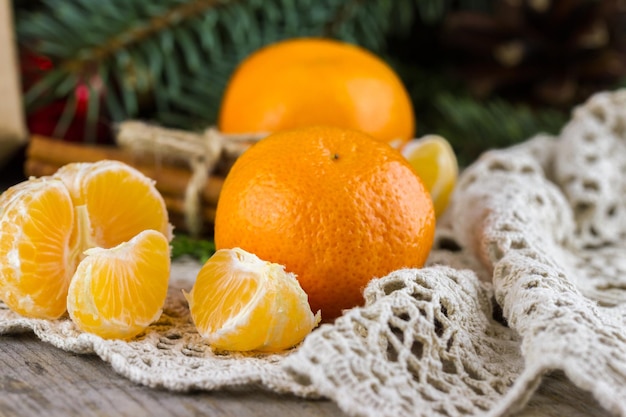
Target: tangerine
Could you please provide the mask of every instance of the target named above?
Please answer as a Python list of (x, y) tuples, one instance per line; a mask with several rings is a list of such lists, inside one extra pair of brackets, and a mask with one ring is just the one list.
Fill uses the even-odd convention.
[(79, 163), (69, 164), (61, 168), (52, 176), (24, 181), (11, 187), (0, 196), (0, 298), (13, 310), (24, 316), (47, 319), (59, 318), (67, 310), (67, 294), (71, 279), (87, 250), (93, 247), (112, 248), (135, 237), (139, 233), (147, 229), (156, 230), (168, 242), (171, 238), (171, 227), (164, 201), (151, 180), (135, 169), (119, 161), (102, 161), (94, 163)]
[(191, 292), (185, 295), (189, 303), (190, 313), (198, 331), (215, 349), (222, 350), (249, 351), (279, 351), (292, 347), (301, 341), (319, 323), (319, 316), (312, 313), (306, 295), (294, 275), (285, 271), (283, 266), (265, 261), (239, 248), (218, 250), (203, 266), (199, 272)]
[(441, 216), (447, 207), (458, 177), (458, 163), (453, 149), (449, 142), (443, 137), (436, 135), (429, 135), (406, 142), (399, 150), (405, 157), (418, 174), (429, 191), (433, 200), (435, 209), (435, 213), (437, 217)]
[(382, 141), (406, 141), (413, 137), (415, 129), (414, 113), (410, 98), (401, 80), (391, 67), (374, 54), (358, 46), (334, 40), (313, 38), (297, 38), (276, 43), (260, 49), (244, 60), (235, 71), (229, 81), (222, 100), (218, 123), (219, 130), (226, 133), (268, 133), (315, 124), (334, 125), (363, 131)]
[(70, 194), (61, 181), (46, 177), (36, 179), (22, 182), (11, 187), (0, 196), (0, 298), (14, 311), (24, 316), (37, 318), (56, 319), (66, 311), (66, 301), (67, 289), (78, 260), (71, 255), (72, 226), (76, 223)]
[(421, 180), (403, 156), (390, 146), (358, 131), (330, 126), (311, 126), (276, 133), (262, 139), (239, 157), (226, 177), (217, 206), (214, 237), (217, 249), (240, 247), (264, 260), (286, 266), (286, 271), (294, 273), (308, 296), (313, 311), (320, 310), (324, 320), (335, 318), (345, 309), (362, 304), (361, 292), (370, 279), (382, 276), (401, 267), (422, 267), (429, 253), (434, 239), (435, 221), (433, 203)]
[(170, 270), (170, 250), (168, 240), (162, 233), (149, 229), (141, 232), (128, 241), (108, 249), (95, 247), (85, 250), (86, 256), (79, 264), (70, 282), (67, 297), (67, 308), (72, 321), (82, 330), (107, 338), (131, 339), (160, 317), (167, 293)]

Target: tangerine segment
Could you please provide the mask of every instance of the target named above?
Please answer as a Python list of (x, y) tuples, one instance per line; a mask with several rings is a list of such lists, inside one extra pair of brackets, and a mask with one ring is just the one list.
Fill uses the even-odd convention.
[(0, 298), (14, 311), (24, 316), (45, 319), (56, 319), (66, 311), (66, 301), (67, 289), (77, 261), (71, 256), (70, 239), (74, 221), (74, 214), (71, 197), (62, 182), (48, 177), (42, 177), (20, 183), (8, 189), (0, 198)]
[(79, 265), (71, 281), (67, 299), (67, 306), (71, 319), (81, 330), (92, 333), (104, 338), (130, 339), (140, 333), (150, 324), (159, 318), (167, 293), (170, 270), (170, 250), (168, 240), (162, 233), (152, 230), (144, 230), (128, 241), (110, 249), (92, 248), (84, 252), (86, 256)]
[(326, 124), (363, 131), (382, 141), (406, 141), (414, 136), (415, 124), (412, 104), (409, 95), (397, 74), (381, 58), (358, 46), (329, 39), (300, 38), (286, 40), (261, 48), (242, 62), (229, 81), (222, 101), (218, 124), (221, 131), (229, 133), (268, 133), (315, 124)]
[(421, 138), (412, 140), (408, 142), (401, 148), (401, 152), (415, 170), (422, 180), (429, 191), (433, 200), (436, 214), (438, 217), (445, 211), (457, 180), (458, 174), (458, 164), (455, 153), (447, 140), (441, 136), (435, 135), (428, 135)]
[(256, 256), (239, 248), (219, 250), (205, 263), (199, 272), (191, 293), (185, 295), (189, 303), (191, 315), (200, 334), (208, 340), (212, 347), (219, 350), (242, 351), (280, 351), (291, 347), (302, 341), (319, 322), (319, 316), (312, 313), (306, 295), (293, 274), (285, 272), (283, 266), (261, 260)]
[(69, 190), (76, 207), (85, 206), (90, 231), (83, 230), (82, 233), (89, 233), (89, 236), (81, 238), (86, 242), (90, 242), (89, 246), (110, 248), (129, 240), (142, 230), (153, 229), (164, 234), (170, 240), (172, 233), (168, 218), (168, 213), (162, 197), (154, 185), (154, 181), (132, 167), (119, 161), (104, 160), (93, 163), (71, 163), (60, 168), (54, 175), (65, 183)]

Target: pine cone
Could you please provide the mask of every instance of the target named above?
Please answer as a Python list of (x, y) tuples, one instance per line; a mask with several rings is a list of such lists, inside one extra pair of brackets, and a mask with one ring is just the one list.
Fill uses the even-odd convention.
[(444, 22), (442, 43), (454, 60), (454, 65), (473, 93), (480, 99), (495, 95), (518, 101), (564, 108), (582, 102), (594, 92), (615, 87), (618, 81), (626, 78), (626, 3), (622, 0), (506, 0), (494, 2), (494, 9), (492, 13), (461, 11), (451, 13)]

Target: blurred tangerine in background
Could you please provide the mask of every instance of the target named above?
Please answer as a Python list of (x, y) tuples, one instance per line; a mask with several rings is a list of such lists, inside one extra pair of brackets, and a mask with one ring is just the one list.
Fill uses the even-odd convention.
[(393, 69), (377, 56), (358, 46), (334, 40), (313, 38), (296, 38), (276, 43), (260, 49), (244, 60), (230, 78), (222, 100), (218, 123), (219, 129), (225, 133), (271, 133), (282, 130), (317, 124), (331, 125), (363, 131), (377, 139), (388, 142), (404, 142), (412, 138), (415, 132), (415, 121), (411, 100), (402, 82)]

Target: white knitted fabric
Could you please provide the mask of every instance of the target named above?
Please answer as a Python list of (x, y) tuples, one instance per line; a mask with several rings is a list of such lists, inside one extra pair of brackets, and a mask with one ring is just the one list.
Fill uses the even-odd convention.
[(311, 333), (299, 347), (279, 355), (215, 354), (194, 330), (180, 288), (190, 288), (199, 265), (179, 263), (173, 269), (170, 292), (161, 319), (132, 342), (109, 341), (77, 331), (68, 319), (49, 321), (20, 318), (0, 304), (0, 335), (32, 330), (43, 341), (72, 352), (95, 352), (118, 372), (138, 383), (177, 391), (258, 388), (307, 397), (332, 398), (348, 416), (400, 416), (609, 415), (626, 416), (626, 258), (622, 258), (626, 247), (626, 91), (598, 94), (577, 109), (559, 137), (540, 135), (512, 148), (488, 152), (462, 173), (450, 208), (438, 225), (436, 242), (426, 268), (399, 270), (371, 282), (365, 290), (365, 306), (347, 311), (335, 323), (322, 325)]

